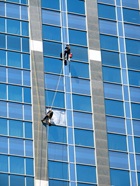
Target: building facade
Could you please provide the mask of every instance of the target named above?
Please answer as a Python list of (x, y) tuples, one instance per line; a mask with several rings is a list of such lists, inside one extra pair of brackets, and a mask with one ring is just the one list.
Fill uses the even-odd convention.
[[(140, 63), (140, 0), (0, 0), (0, 186), (140, 186)], [(67, 44), (69, 44), (73, 55), (66, 65), (60, 57), (60, 53), (63, 53)], [(49, 109), (53, 109), (53, 116), (51, 120), (52, 125), (50, 126), (41, 122)]]

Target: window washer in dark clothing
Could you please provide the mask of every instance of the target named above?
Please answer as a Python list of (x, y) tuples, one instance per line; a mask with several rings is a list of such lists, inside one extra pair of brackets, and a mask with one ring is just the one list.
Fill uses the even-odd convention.
[[(67, 44), (64, 51), (64, 60), (64, 64), (67, 65), (67, 60), (69, 60), (69, 58), (72, 58), (72, 54), (70, 50), (70, 45)], [(62, 56), (62, 52), (60, 55), (61, 58), (63, 58)]]

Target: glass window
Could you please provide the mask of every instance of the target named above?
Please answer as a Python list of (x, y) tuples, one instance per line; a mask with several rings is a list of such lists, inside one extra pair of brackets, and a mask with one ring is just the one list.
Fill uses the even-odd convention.
[(132, 102), (140, 102), (140, 95), (139, 97), (140, 93), (140, 89), (139, 88), (131, 87), (130, 88), (130, 97)]
[[(19, 19), (20, 17), (20, 6), (18, 5), (7, 3), (6, 4), (6, 8), (7, 12), (6, 10), (7, 14), (7, 17), (15, 18)], [(14, 10), (14, 11), (13, 12), (13, 10)]]
[(114, 150), (126, 151), (127, 150), (126, 137), (127, 136), (122, 135), (112, 134), (108, 134), (108, 148)]
[(24, 147), (23, 140), (22, 139), (18, 139), (10, 138), (9, 140), (9, 144), (10, 154), (21, 155), (23, 156), (24, 154)]
[(8, 35), (7, 38), (7, 47), (8, 49), (21, 51), (20, 38), (21, 37), (13, 36)]
[(116, 7), (102, 4), (98, 4), (98, 13), (99, 17), (111, 19), (115, 20), (116, 19), (115, 8)]
[(120, 185), (118, 186), (130, 185), (129, 171), (128, 173), (128, 171), (120, 170), (110, 169), (111, 181), (111, 185)]
[(8, 153), (8, 139), (9, 138), (5, 137), (0, 136), (0, 152), (3, 153)]
[(85, 146), (89, 146), (94, 147), (94, 145), (93, 132), (92, 131), (84, 130), (76, 129), (74, 130), (75, 136), (75, 144), (78, 145)]
[[(4, 18), (0, 18), (0, 32), (5, 32), (5, 19)], [(1, 6), (1, 2), (0, 5)], [(2, 7), (0, 7), (0, 8), (1, 8)], [(1, 12), (1, 9), (0, 11)], [(1, 14), (2, 13), (0, 13), (0, 14)]]
[[(69, 42), (72, 44), (85, 45), (86, 47), (87, 43), (87, 37), (86, 32), (82, 31), (75, 30), (69, 29)], [(81, 2), (80, 0), (79, 2)]]
[(91, 112), (91, 98), (87, 96), (76, 95), (74, 94), (72, 95), (73, 101), (73, 109), (78, 110), (84, 111)]
[(20, 69), (21, 65), (21, 54), (20, 53), (12, 52), (8, 52), (10, 51), (7, 52), (8, 56), (8, 66), (19, 67)]
[(90, 81), (89, 80), (85, 80), (76, 78), (72, 78), (72, 91), (75, 93), (83, 94), (87, 94), (90, 95)]
[(18, 86), (16, 86), (8, 85), (8, 100), (16, 101), (21, 102), (22, 102), (22, 87)]
[(128, 55), (127, 56), (127, 62), (128, 68), (138, 70), (140, 70), (140, 61), (139, 63), (140, 59), (140, 56)]
[[(9, 83), (20, 84), (22, 83), (21, 70), (9, 68), (8, 71), (8, 81)], [(16, 77), (15, 75), (16, 73)]]
[(26, 54), (22, 54), (22, 56), (23, 68), (30, 69), (30, 55)]
[(88, 64), (81, 63), (77, 62), (71, 62), (70, 65), (70, 69), (72, 77), (76, 77), (79, 78), (77, 77), (89, 78), (89, 68)]
[(139, 56), (140, 52), (140, 44), (139, 40), (135, 40), (128, 39), (124, 40), (126, 41), (126, 52), (136, 54), (138, 54)]
[(33, 175), (34, 174), (33, 165), (33, 159), (29, 158), (26, 158), (26, 174), (29, 175)]
[(28, 20), (28, 8), (25, 6), (21, 6), (21, 19)]
[(140, 155), (136, 155), (136, 159), (137, 169), (139, 172), (140, 168)]
[(24, 119), (27, 120), (32, 120), (32, 107), (29, 105), (24, 105)]
[(85, 62), (88, 62), (88, 49), (84, 47), (75, 46), (71, 46), (71, 50), (73, 55), (72, 60), (77, 60)]
[(49, 129), (48, 134), (49, 132), (48, 137), (48, 141), (57, 142), (66, 143), (66, 128), (64, 127), (55, 126), (51, 126)]
[(29, 88), (24, 88), (24, 102), (29, 103), (31, 103), (31, 89)]
[(10, 175), (10, 186), (14, 186), (18, 183), (20, 186), (24, 186), (25, 185), (25, 181), (24, 176)]
[(140, 144), (139, 146), (140, 142), (140, 138), (136, 137), (134, 137), (135, 148), (135, 152), (138, 153), (140, 153)]
[(6, 68), (2, 67), (0, 67), (0, 81), (5, 82), (6, 82)]
[(104, 20), (99, 20), (99, 25), (100, 33), (108, 34), (117, 35), (117, 27), (116, 22)]
[(25, 140), (25, 155), (28, 156), (33, 156), (33, 142), (30, 140)]
[[(1, 184), (6, 186), (7, 184), (8, 186), (8, 176), (10, 175), (6, 174), (0, 174), (0, 182)], [(1, 6), (1, 5), (0, 4), (0, 6)]]
[(0, 14), (1, 16), (5, 16), (5, 4), (7, 3), (1, 2), (0, 3)]
[(0, 134), (7, 135), (7, 120), (2, 118), (0, 118)]
[(105, 3), (114, 5), (115, 4), (114, 0), (98, 0), (98, 2), (104, 2)]
[(7, 93), (6, 88), (6, 84), (0, 84), (0, 99), (6, 99), (7, 95), (6, 97)]
[[(123, 13), (124, 21), (133, 23), (140, 24), (140, 17), (139, 10), (135, 10), (123, 8)], [(132, 0), (131, 2), (133, 2)]]
[[(56, 41), (61, 41), (61, 28), (53, 26), (45, 25), (43, 25), (43, 39), (55, 40)], [(54, 2), (53, 4), (55, 4)]]
[(0, 50), (0, 65), (6, 65), (6, 51)]
[(129, 84), (132, 85), (136, 86), (140, 86), (140, 73), (135, 71), (130, 71), (129, 69), (128, 73), (129, 77)]
[(134, 135), (136, 135), (140, 136), (140, 121), (134, 120), (133, 121), (133, 127)]
[(113, 84), (105, 83), (104, 84), (104, 96), (107, 98), (121, 99), (122, 101), (122, 86)]
[(27, 122), (24, 123), (25, 129), (25, 138), (32, 138), (32, 124), (33, 123)]
[(7, 116), (7, 103), (3, 101), (0, 101), (0, 116), (8, 117)]
[(42, 20), (44, 24), (49, 24), (58, 25), (59, 27), (60, 23), (60, 13), (58, 12), (47, 10), (42, 10)]
[(7, 32), (12, 34), (16, 34), (20, 35), (20, 21), (17, 20), (7, 19)]
[(26, 186), (34, 186), (34, 178), (32, 177), (26, 177)]
[(28, 4), (28, 0), (21, 0), (21, 3), (24, 4)]
[(103, 72), (103, 80), (105, 81), (112, 82), (121, 83), (121, 78), (120, 69), (116, 68), (104, 67), (102, 68)]
[(54, 160), (67, 161), (67, 146), (65, 145), (63, 145), (50, 143), (48, 145), (48, 159), (50, 160)]
[(85, 182), (89, 182), (96, 183), (96, 168), (91, 166), (81, 165), (76, 165), (77, 173), (77, 181)]
[(29, 39), (27, 38), (22, 38), (22, 51), (25, 52), (29, 52)]
[(64, 179), (68, 179), (68, 164), (67, 163), (57, 162), (49, 161), (48, 164), (49, 169), (47, 170), (49, 170), (48, 175), (49, 173), (49, 178), (57, 178)]
[(44, 41), (43, 44), (44, 55), (55, 56), (56, 57), (60, 57), (60, 54), (62, 50), (62, 45), (59, 43), (50, 42)]
[(107, 116), (106, 118), (107, 126), (107, 131), (110, 132), (121, 133), (125, 134), (126, 133), (125, 130), (125, 120), (123, 118), (119, 118), (111, 117)]
[(0, 48), (6, 48), (6, 36), (4, 34), (0, 34), (0, 42), (1, 40), (0, 44)]
[(75, 147), (76, 149), (76, 161), (77, 163), (88, 164), (93, 164), (94, 166), (95, 162), (95, 158), (94, 149), (79, 147)]
[(120, 168), (124, 169), (128, 169), (128, 154), (127, 153), (115, 152), (109, 152), (109, 159), (110, 167)]
[[(4, 155), (0, 155), (0, 171), (4, 172), (8, 172), (8, 156)], [(1, 180), (0, 178), (0, 182), (1, 184)]]
[(10, 171), (11, 173), (24, 174), (24, 158), (20, 157), (18, 157), (10, 156)]
[(23, 123), (20, 121), (13, 120), (9, 120), (9, 134), (10, 136), (23, 137)]
[(68, 15), (68, 25), (70, 28), (74, 28), (79, 29), (86, 30), (86, 20), (84, 16), (69, 14)]
[[(138, 26), (127, 24), (125, 24), (124, 27), (125, 32), (125, 36), (128, 37), (138, 39), (140, 39), (140, 27)], [(135, 29), (135, 33), (134, 31)]]
[(42, 7), (46, 8), (55, 9), (59, 9), (59, 0), (55, 0), (55, 2), (51, 1), (53, 0), (49, 0), (45, 1), (47, 0), (42, 0)]
[(52, 58), (48, 58), (44, 57), (44, 66), (45, 70), (44, 68), (45, 72), (47, 72), (58, 73), (59, 75), (62, 71), (62, 61), (57, 59)]
[(57, 180), (53, 180), (49, 179), (49, 186), (57, 186), (55, 185), (60, 186), (69, 186), (69, 182), (63, 181), (58, 180), (60, 181)]
[(134, 1), (128, 0), (122, 0), (122, 5), (127, 7), (136, 8), (138, 9), (139, 7), (138, 0), (132, 0)]
[(22, 26), (22, 35), (24, 36), (28, 36), (29, 34), (29, 27), (28, 22), (22, 22), (24, 21), (21, 22)]
[[(85, 2), (84, 1), (74, 0), (68, 0), (67, 4), (68, 8), (68, 11), (71, 12), (82, 14), (85, 14)], [(71, 5), (75, 4), (74, 5), (74, 6)]]
[(9, 103), (9, 117), (13, 118), (22, 119), (23, 119), (23, 113), (22, 108), (22, 104), (13, 103)]
[(102, 49), (114, 50), (118, 51), (118, 38), (113, 36), (101, 35), (100, 36), (100, 44)]
[(23, 85), (28, 86), (30, 86), (30, 72), (28, 71), (23, 71)]

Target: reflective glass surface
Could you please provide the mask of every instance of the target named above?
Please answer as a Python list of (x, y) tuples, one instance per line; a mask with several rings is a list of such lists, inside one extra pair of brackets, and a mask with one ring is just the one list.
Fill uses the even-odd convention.
[(112, 19), (115, 20), (116, 19), (115, 8), (114, 6), (110, 6), (102, 4), (98, 4), (98, 13), (99, 17), (104, 18)]

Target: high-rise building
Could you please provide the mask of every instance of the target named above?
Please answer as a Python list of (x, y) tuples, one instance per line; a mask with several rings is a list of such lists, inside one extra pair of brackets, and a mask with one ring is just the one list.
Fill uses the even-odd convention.
[[(140, 0), (0, 0), (0, 186), (140, 186)], [(65, 65), (64, 52), (66, 45), (69, 45), (73, 57), (68, 59)], [(43, 122), (41, 121), (51, 109), (53, 113), (51, 120), (51, 124), (47, 123), (48, 119)]]

